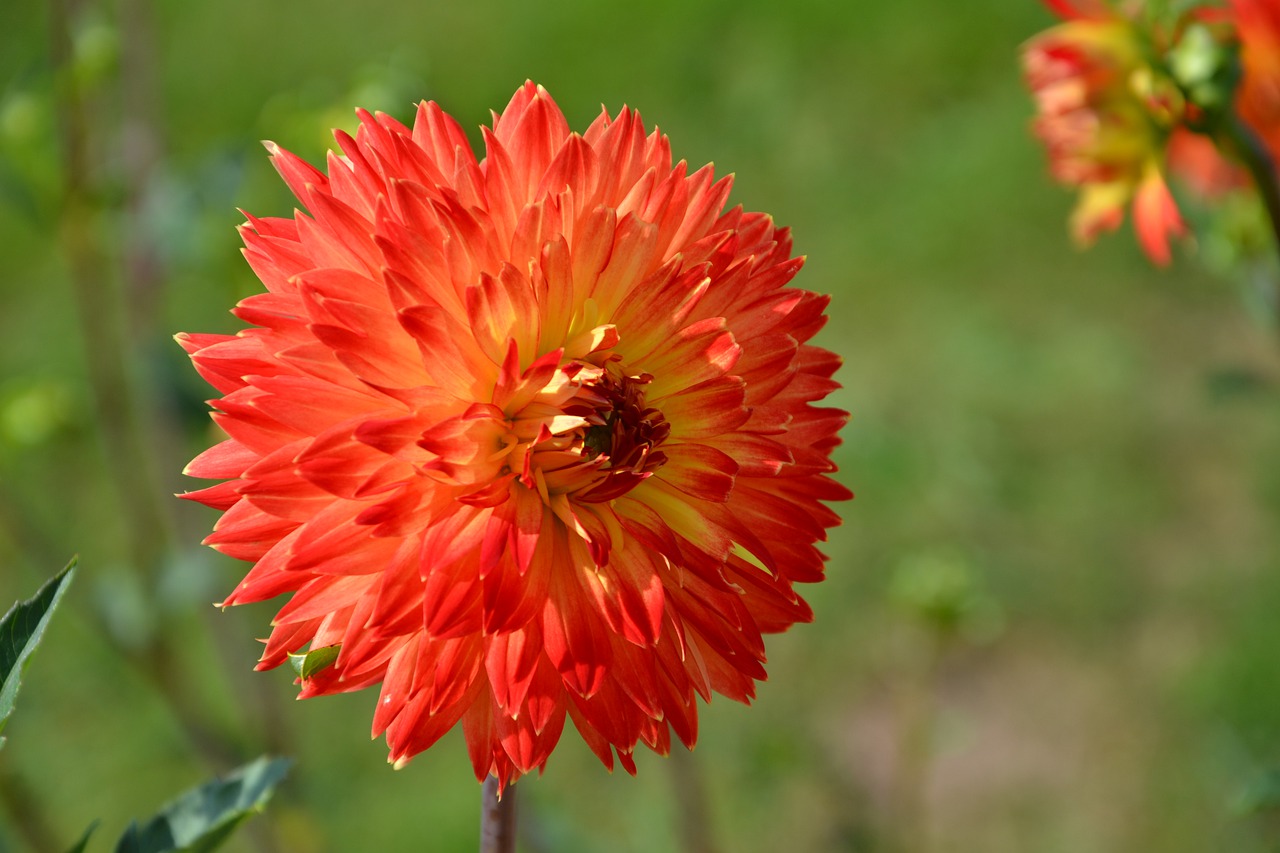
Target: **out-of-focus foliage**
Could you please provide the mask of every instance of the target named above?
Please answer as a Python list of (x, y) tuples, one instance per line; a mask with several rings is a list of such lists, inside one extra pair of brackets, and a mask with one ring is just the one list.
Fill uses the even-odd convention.
[(220, 778), (214, 779), (186, 792), (162, 808), (158, 814), (143, 824), (131, 823), (115, 848), (116, 853), (208, 853), (221, 847), (242, 822), (261, 810), (289, 769), (290, 760), (262, 757)]
[[(220, 778), (216, 778), (175, 798), (144, 824), (131, 823), (116, 845), (116, 853), (211, 853), (223, 845), (242, 822), (261, 810), (289, 769), (290, 760), (261, 758)], [(44, 584), (33, 598), (17, 602), (0, 620), (0, 730), (14, 711), (18, 689), (33, 652), (42, 640), (49, 621), (75, 576), (76, 558)], [(100, 821), (94, 820), (68, 853), (85, 851)], [(25, 805), (15, 799), (15, 791), (22, 790), (7, 783), (11, 812)], [(25, 815), (10, 815), (20, 822), (31, 818)]]
[[(356, 105), (409, 118), (414, 100), (431, 97), (474, 129), (527, 77), (546, 85), (577, 129), (627, 102), (671, 136), (676, 156), (738, 174), (732, 200), (789, 224), (808, 262), (796, 283), (832, 294), (831, 324), (819, 341), (846, 356), (837, 404), (855, 413), (836, 458), (857, 497), (830, 543), (829, 581), (808, 591), (816, 621), (771, 641), (770, 678), (752, 709), (717, 701), (705, 712), (696, 760), (708, 789), (713, 833), (729, 851), (882, 850), (901, 811), (903, 733), (898, 696), (926, 688), (932, 698), (931, 752), (913, 813), (931, 850), (1264, 851), (1273, 845), (1271, 814), (1238, 806), (1280, 761), (1280, 428), (1280, 361), (1272, 331), (1241, 309), (1237, 285), (1186, 264), (1155, 272), (1128, 240), (1109, 240), (1080, 255), (1061, 238), (1070, 200), (1054, 186), (1028, 133), (1031, 110), (1018, 75), (1017, 45), (1052, 21), (1037, 2), (656, 2), (645, 4), (471, 2), (144, 3), (86, 4), (74, 26), (93, 133), (94, 225), (118, 308), (125, 339), (157, 492), (195, 488), (177, 472), (211, 438), (203, 388), (169, 338), (177, 330), (234, 331), (226, 306), (259, 287), (238, 253), (236, 208), (286, 214), (294, 205), (257, 142), (266, 137), (318, 163), (333, 123), (352, 129)], [(89, 376), (104, 355), (87, 344), (61, 232), (61, 159), (47, 3), (7, 5), (0, 40), (0, 553), (0, 599), (26, 596), (66, 547), (85, 555), (84, 594), (46, 641), (3, 750), (7, 771), (73, 829), (105, 815), (104, 836), (120, 835), (119, 815), (147, 814), (204, 765), (223, 769), (266, 750), (298, 756), (294, 780), (227, 850), (466, 850), (474, 846), (478, 793), (458, 736), (394, 773), (368, 735), (373, 694), (293, 703), (292, 672), (251, 673), (273, 607), (213, 608), (244, 570), (199, 547), (215, 515), (172, 500), (164, 560), (142, 575)], [(588, 751), (566, 742), (541, 778), (520, 782), (528, 850), (677, 850), (678, 811), (668, 762), (642, 755), (638, 778), (604, 775)], [(931, 671), (910, 666), (899, 639), (928, 612), (962, 619), (975, 594), (998, 628), (944, 647)], [(182, 636), (166, 665), (184, 690), (171, 696), (140, 661), (157, 635)], [(152, 107), (139, 111), (122, 89), (141, 44), (152, 68)], [(144, 116), (154, 154), (132, 182), (128, 157), (143, 136), (121, 116)], [(213, 750), (173, 710), (183, 700), (213, 729)], [(21, 848), (11, 819), (0, 833), (0, 850)], [(149, 28), (116, 12), (149, 8)], [(1217, 251), (1210, 237), (1179, 251)]]

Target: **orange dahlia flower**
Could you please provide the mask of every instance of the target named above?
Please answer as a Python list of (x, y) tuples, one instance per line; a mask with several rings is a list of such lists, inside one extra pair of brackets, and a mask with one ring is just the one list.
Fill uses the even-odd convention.
[(1025, 77), (1038, 105), (1033, 129), (1048, 149), (1051, 173), (1059, 181), (1082, 190), (1071, 220), (1071, 231), (1078, 244), (1090, 245), (1099, 233), (1120, 227), (1126, 206), (1132, 203), (1135, 231), (1145, 252), (1159, 265), (1170, 261), (1169, 237), (1185, 234), (1185, 228), (1165, 180), (1162, 151), (1168, 132), (1180, 118), (1183, 106), (1178, 89), (1149, 64), (1143, 43), (1133, 23), (1100, 1), (1075, 6), (1062, 0), (1046, 0), (1066, 21), (1041, 33), (1026, 43), (1022, 55)]
[(420, 104), (413, 127), (361, 111), (357, 134), (334, 133), (343, 154), (329, 154), (326, 173), (269, 144), (274, 164), (306, 210), (288, 218), (249, 218), (241, 230), (247, 259), (266, 287), (233, 310), (250, 327), (235, 335), (179, 335), (200, 373), (221, 393), (213, 417), (230, 437), (195, 458), (185, 473), (228, 481), (184, 496), (224, 511), (207, 544), (255, 565), (223, 603), (233, 605), (292, 594), (276, 616), (258, 669), (274, 667), (302, 649), (338, 648), (333, 665), (300, 678), (302, 698), (381, 685), (372, 733), (385, 733), (393, 763), (402, 764), (461, 722), (478, 779), (493, 773), (503, 785), (546, 763), (567, 717), (602, 762), (632, 771), (638, 742), (665, 754), (673, 733), (688, 746), (697, 739), (697, 696), (749, 700), (765, 674), (763, 636), (812, 617), (793, 585), (822, 579), (825, 559), (814, 545), (839, 518), (821, 502), (852, 497), (828, 476), (845, 411), (814, 405), (833, 390), (838, 357), (806, 342), (823, 326), (828, 298), (788, 286), (804, 260), (793, 256), (789, 233), (763, 214), (725, 208), (731, 179), (672, 163), (668, 140), (626, 108), (574, 134), (546, 90), (527, 83), (483, 132), (486, 157), (478, 161), (458, 124), (433, 103)]

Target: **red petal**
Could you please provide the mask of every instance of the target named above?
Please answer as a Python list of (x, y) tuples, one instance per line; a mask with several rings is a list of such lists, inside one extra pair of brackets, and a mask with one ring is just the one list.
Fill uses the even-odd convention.
[(375, 738), (382, 734), (396, 717), (404, 710), (409, 699), (413, 673), (417, 660), (420, 637), (414, 634), (400, 645), (388, 664), (373, 719), (371, 737)]
[(739, 467), (733, 459), (722, 451), (707, 445), (691, 443), (676, 444), (668, 442), (661, 447), (668, 461), (655, 475), (677, 489), (691, 496), (704, 500), (721, 503), (729, 499)]
[[(562, 676), (566, 686), (580, 696), (589, 697), (599, 690), (605, 678), (611, 657), (607, 633), (595, 611), (584, 598), (572, 574), (584, 569), (569, 564), (560, 566), (553, 574), (542, 625), (546, 654)], [(567, 560), (568, 552), (560, 535), (559, 561)]]
[(646, 371), (654, 376), (654, 381), (647, 390), (649, 400), (656, 402), (671, 394), (675, 394), (723, 376), (735, 366), (742, 352), (732, 333), (727, 330), (725, 320), (717, 317), (700, 321), (682, 329), (674, 336), (661, 343), (657, 350), (637, 361)]
[(667, 397), (660, 401), (650, 401), (659, 407), (672, 427), (672, 438), (678, 440), (700, 441), (728, 432), (744, 424), (752, 414), (744, 407), (745, 383), (738, 377), (728, 375), (719, 377)]
[(1186, 229), (1173, 198), (1163, 177), (1153, 168), (1139, 186), (1134, 199), (1134, 226), (1143, 248), (1152, 261), (1161, 266), (1167, 266), (1171, 260), (1169, 237), (1186, 235)]
[(183, 469), (183, 474), (188, 476), (211, 479), (237, 478), (260, 458), (258, 454), (231, 439), (214, 445), (200, 454)]
[(508, 712), (517, 711), (523, 704), (543, 651), (537, 635), (526, 628), (494, 635), (489, 642), (485, 659), (486, 670), (495, 700), (500, 708)]
[(198, 502), (215, 509), (222, 511), (228, 510), (242, 499), (237, 489), (238, 483), (233, 481), (216, 485), (208, 488), (180, 493), (177, 497)]

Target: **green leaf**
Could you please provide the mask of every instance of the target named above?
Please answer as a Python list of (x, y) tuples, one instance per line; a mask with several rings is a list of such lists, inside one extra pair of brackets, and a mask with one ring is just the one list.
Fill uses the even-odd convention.
[(295, 672), (304, 680), (308, 679), (334, 663), (342, 650), (340, 645), (332, 645), (308, 651), (304, 653), (292, 653), (288, 655), (290, 663)]
[(51, 616), (74, 575), (75, 557), (59, 574), (46, 583), (32, 599), (16, 603), (0, 620), (0, 678), (4, 679), (0, 692), (0, 731), (4, 726), (13, 711), (22, 676), (28, 664), (30, 656), (40, 641)]
[(212, 780), (183, 794), (163, 807), (160, 812), (144, 825), (131, 824), (116, 846), (115, 853), (207, 853), (218, 848), (243, 820), (262, 810), (274, 789), (286, 774), (291, 762), (287, 759), (271, 759), (263, 756), (223, 777)]
[(100, 822), (96, 820), (91, 823), (77, 843), (66, 852), (68, 853), (84, 853), (90, 837), (97, 828)]

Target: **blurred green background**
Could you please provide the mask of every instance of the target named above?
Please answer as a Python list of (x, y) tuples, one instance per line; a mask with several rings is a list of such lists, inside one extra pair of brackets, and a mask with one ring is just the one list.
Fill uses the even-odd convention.
[[(236, 209), (286, 216), (294, 204), (257, 141), (266, 137), (319, 164), (334, 125), (352, 129), (356, 105), (408, 118), (417, 99), (434, 99), (473, 131), (528, 77), (548, 87), (576, 129), (628, 103), (670, 135), (675, 156), (737, 174), (733, 200), (791, 226), (808, 263), (797, 284), (834, 295), (823, 343), (846, 357), (836, 404), (855, 413), (836, 458), (856, 498), (829, 542), (829, 581), (807, 590), (817, 621), (771, 640), (769, 677), (752, 709), (719, 699), (703, 712), (702, 741), (690, 762), (639, 754), (639, 778), (607, 774), (569, 731), (542, 778), (521, 782), (525, 851), (1257, 851), (1274, 849), (1280, 761), (1280, 465), (1280, 348), (1249, 290), (1183, 252), (1169, 272), (1150, 269), (1127, 231), (1079, 254), (1065, 236), (1071, 195), (1049, 183), (1017, 67), (1018, 44), (1052, 20), (1033, 0), (645, 2), (218, 2), (7, 2), (0, 55), (0, 603), (26, 596), (77, 551), (83, 568), (30, 671), (0, 760), (1, 850), (66, 849), (94, 817), (104, 819), (96, 850), (180, 789), (269, 748), (298, 758), (286, 787), (231, 848), (250, 851), (475, 850), (478, 791), (457, 732), (397, 773), (367, 736), (375, 693), (292, 703), (291, 673), (251, 673), (273, 606), (213, 610), (246, 569), (199, 546), (216, 513), (167, 497), (198, 485), (178, 472), (212, 437), (203, 400), (210, 395), (170, 339), (176, 331), (235, 331), (229, 307), (260, 287), (238, 254)], [(706, 842), (687, 831), (691, 784), (705, 795)], [(84, 142), (84, 173), (68, 179), (65, 139)], [(59, 120), (75, 91), (83, 94), (83, 128)]]

